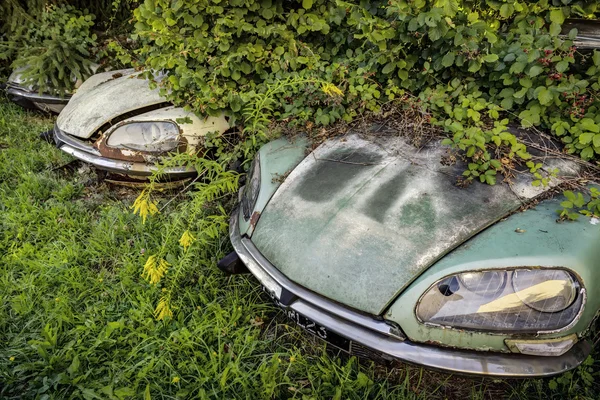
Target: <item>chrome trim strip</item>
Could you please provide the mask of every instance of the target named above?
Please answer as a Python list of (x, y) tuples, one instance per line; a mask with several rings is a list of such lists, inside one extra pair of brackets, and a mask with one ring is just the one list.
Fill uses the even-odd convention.
[(69, 101), (70, 97), (65, 96), (64, 98), (59, 97), (46, 94), (40, 94), (32, 92), (13, 86), (8, 82), (7, 94), (22, 97), (31, 101), (42, 103), (51, 104), (61, 104), (66, 105)]
[(261, 255), (250, 239), (241, 236), (239, 229), (239, 207), (232, 212), (230, 223), (230, 238), (234, 249), (255, 277), (278, 299), (284, 289), (298, 296), (289, 303), (288, 308), (301, 314), (343, 336), (362, 345), (395, 359), (410, 363), (457, 373), (506, 377), (545, 377), (563, 373), (576, 367), (582, 363), (591, 351), (591, 343), (587, 340), (582, 340), (576, 344), (564, 355), (553, 357), (533, 356), (488, 352), (467, 351), (415, 343), (390, 336), (389, 329), (382, 329), (383, 322), (354, 312), (313, 293), (289, 280)]
[(85, 142), (72, 136), (65, 133), (61, 130), (55, 124), (54, 129), (54, 133), (55, 141), (60, 147), (64, 144), (84, 152), (97, 156), (101, 156), (100, 152), (88, 142)]
[[(101, 155), (98, 150), (88, 144), (78, 140), (65, 133), (55, 126), (54, 131), (54, 138), (58, 148), (76, 158), (93, 165), (100, 169), (121, 174), (141, 176), (149, 176), (157, 169), (155, 165), (143, 163), (118, 160), (106, 158)], [(181, 179), (196, 175), (196, 169), (184, 167), (171, 167), (164, 170), (165, 175), (171, 178)]]

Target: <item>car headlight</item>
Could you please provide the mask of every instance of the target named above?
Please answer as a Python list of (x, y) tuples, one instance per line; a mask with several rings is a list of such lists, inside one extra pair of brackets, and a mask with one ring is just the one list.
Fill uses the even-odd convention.
[(260, 158), (259, 153), (257, 153), (250, 168), (247, 181), (242, 194), (241, 203), (242, 212), (245, 220), (249, 219), (257, 201), (260, 188)]
[(150, 121), (148, 122), (134, 122), (125, 124), (118, 127), (111, 133), (106, 143), (109, 147), (123, 148), (140, 151), (149, 152), (165, 152), (173, 150), (180, 144), (180, 133), (179, 128), (176, 124), (166, 121)]
[(416, 310), (418, 319), (424, 323), (467, 329), (499, 331), (533, 332), (559, 330), (571, 324), (577, 316), (583, 304), (583, 295), (579, 293), (580, 284), (572, 274), (562, 269), (541, 269), (520, 268), (511, 270), (493, 270), (466, 272), (446, 277), (432, 285), (421, 298)]

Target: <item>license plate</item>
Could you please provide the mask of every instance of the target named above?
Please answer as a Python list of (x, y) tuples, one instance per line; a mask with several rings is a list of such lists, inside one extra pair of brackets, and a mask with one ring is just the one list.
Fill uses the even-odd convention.
[(350, 352), (350, 340), (349, 340), (321, 325), (311, 320), (311, 319), (284, 305), (267, 290), (263, 287), (266, 293), (268, 293), (273, 301), (286, 315), (290, 319), (303, 329), (312, 334), (332, 345), (347, 352)]

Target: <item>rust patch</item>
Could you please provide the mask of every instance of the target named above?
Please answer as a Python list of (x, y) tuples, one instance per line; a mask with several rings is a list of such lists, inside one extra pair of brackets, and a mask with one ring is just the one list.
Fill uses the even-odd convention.
[(252, 214), (250, 221), (250, 226), (254, 229), (260, 217), (260, 212), (256, 211)]
[(107, 138), (104, 134), (101, 134), (99, 139), (93, 145), (100, 153), (104, 157), (112, 159), (135, 162), (140, 162), (144, 163), (146, 162), (142, 154), (142, 152), (133, 150), (122, 149), (110, 147), (106, 144)]

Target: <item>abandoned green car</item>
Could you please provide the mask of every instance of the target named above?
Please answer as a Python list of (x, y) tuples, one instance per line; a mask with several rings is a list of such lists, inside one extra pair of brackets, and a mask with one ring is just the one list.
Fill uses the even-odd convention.
[[(379, 132), (375, 135), (362, 132), (328, 140), (311, 152), (306, 140), (279, 139), (264, 146), (255, 158), (230, 225), (230, 238), (238, 258), (233, 253), (219, 263), (220, 269), (233, 274), (245, 266), (289, 317), (311, 333), (352, 354), (383, 360), (398, 360), (452, 372), (511, 377), (551, 376), (574, 368), (585, 360), (592, 347), (594, 322), (600, 306), (600, 220), (586, 216), (572, 222), (557, 222), (562, 195), (550, 196), (548, 187), (533, 186), (530, 174), (516, 174), (511, 182), (492, 186), (476, 183), (459, 188), (455, 183), (467, 166), (461, 162), (447, 162), (447, 149), (435, 140), (418, 150), (397, 132)], [(562, 158), (544, 157), (545, 168), (561, 170), (554, 183), (578, 174), (582, 165)]]

